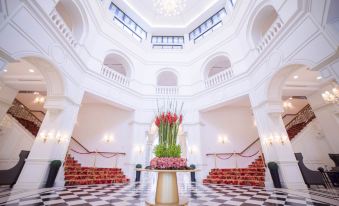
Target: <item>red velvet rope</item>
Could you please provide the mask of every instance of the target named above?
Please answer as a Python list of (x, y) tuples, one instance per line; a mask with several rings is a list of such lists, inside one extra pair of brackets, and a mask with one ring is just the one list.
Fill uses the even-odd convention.
[(93, 154), (97, 153), (101, 156), (105, 158), (110, 158), (120, 155), (126, 155), (122, 153), (112, 153), (114, 154), (110, 156), (106, 156), (102, 154), (107, 152), (79, 152), (73, 149), (69, 149), (72, 151), (78, 154)]
[(232, 154), (229, 156), (225, 158), (219, 157), (222, 155), (218, 154), (220, 155), (216, 154), (215, 156), (219, 159), (224, 160), (230, 159), (234, 154)]
[(231, 155), (225, 158), (221, 157), (224, 156), (227, 154), (208, 154), (208, 156), (212, 156), (212, 155), (218, 158), (218, 159), (225, 160), (230, 159), (233, 155), (237, 155), (241, 157), (249, 158), (254, 156), (258, 154), (260, 151), (255, 152), (254, 154), (250, 155), (243, 155), (239, 153), (237, 153), (229, 154)]
[(245, 155), (238, 154), (239, 156), (244, 157), (252, 157), (259, 153), (259, 151), (258, 151), (252, 155), (247, 155), (249, 156)]

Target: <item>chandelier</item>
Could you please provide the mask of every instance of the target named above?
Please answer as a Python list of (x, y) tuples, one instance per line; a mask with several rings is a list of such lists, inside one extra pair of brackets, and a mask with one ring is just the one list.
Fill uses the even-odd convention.
[(153, 5), (156, 10), (158, 14), (165, 16), (175, 16), (181, 14), (186, 6), (186, 0), (153, 0)]
[(332, 88), (332, 91), (325, 91), (323, 94), (322, 92), (322, 97), (324, 100), (324, 101), (328, 103), (339, 104), (339, 90), (336, 86)]

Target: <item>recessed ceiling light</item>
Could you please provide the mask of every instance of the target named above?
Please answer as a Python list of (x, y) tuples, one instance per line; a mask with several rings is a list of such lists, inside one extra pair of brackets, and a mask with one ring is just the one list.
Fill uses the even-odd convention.
[(300, 77), (298, 75), (294, 75), (293, 77), (294, 79), (298, 79)]
[(8, 72), (8, 70), (6, 69), (2, 70), (5, 72)]
[(32, 73), (36, 72), (32, 69), (27, 70), (31, 73)]
[(290, 100), (294, 99), (292, 98), (294, 97), (289, 97)]
[(316, 76), (318, 77), (315, 79), (320, 80), (322, 79), (322, 76)]

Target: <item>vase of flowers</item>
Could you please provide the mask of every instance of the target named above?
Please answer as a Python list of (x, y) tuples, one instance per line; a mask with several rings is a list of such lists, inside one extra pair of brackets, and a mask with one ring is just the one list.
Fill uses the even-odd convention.
[(161, 111), (158, 106), (158, 113), (155, 118), (155, 124), (158, 129), (159, 144), (155, 146), (154, 150), (155, 158), (151, 162), (151, 169), (187, 169), (187, 160), (184, 158), (180, 158), (181, 154), (181, 147), (177, 143), (177, 139), (179, 128), (182, 123), (183, 119), (183, 115), (181, 113), (183, 105), (182, 103), (179, 111), (177, 111), (177, 102), (168, 102), (169, 107), (163, 111)]

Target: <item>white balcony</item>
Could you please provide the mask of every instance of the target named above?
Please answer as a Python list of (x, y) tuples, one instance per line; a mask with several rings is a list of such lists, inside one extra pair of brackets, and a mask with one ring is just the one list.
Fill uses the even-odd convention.
[(262, 39), (259, 43), (257, 47), (258, 52), (261, 53), (273, 39), (279, 32), (281, 29), (283, 25), (283, 23), (282, 21), (278, 16), (277, 19), (273, 22), (271, 26), (265, 34)]
[(57, 11), (57, 10), (54, 9), (50, 14), (50, 17), (51, 19), (62, 34), (67, 41), (69, 42), (71, 46), (75, 48), (77, 46), (77, 42), (73, 35), (72, 31), (69, 29), (67, 25)]
[(157, 86), (156, 89), (156, 93), (157, 95), (161, 95), (174, 96), (179, 94), (179, 88), (176, 86)]
[(228, 81), (233, 78), (233, 70), (231, 69), (227, 69), (223, 71), (212, 76), (205, 80), (205, 84), (206, 88), (210, 88), (220, 84), (222, 84)]
[(125, 76), (104, 65), (103, 65), (101, 69), (100, 74), (104, 76), (104, 77), (113, 81), (114, 82), (126, 87), (128, 87), (130, 82), (129, 80), (130, 79)]

